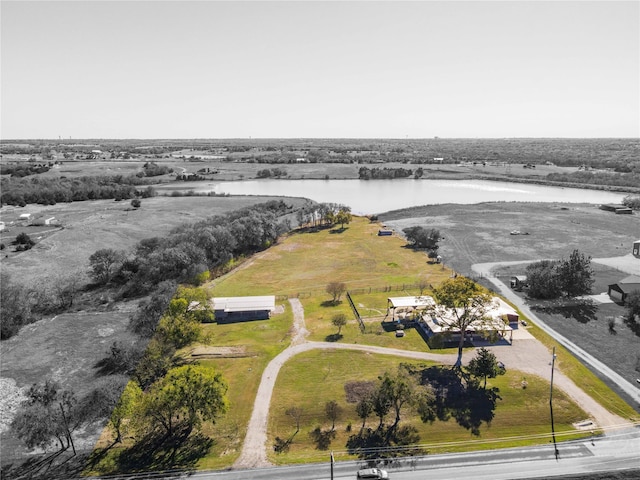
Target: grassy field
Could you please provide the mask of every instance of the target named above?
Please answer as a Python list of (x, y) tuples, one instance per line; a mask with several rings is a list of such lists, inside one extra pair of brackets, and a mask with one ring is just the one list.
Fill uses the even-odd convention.
[[(15, 253), (11, 247), (4, 249), (1, 261), (2, 270), (26, 284), (33, 284), (44, 279), (86, 272), (89, 266), (88, 257), (101, 248), (130, 249), (141, 239), (165, 235), (172, 229), (184, 223), (190, 223), (215, 215), (224, 213), (270, 200), (274, 197), (185, 197), (171, 198), (161, 196), (142, 200), (141, 208), (133, 209), (128, 201), (119, 202), (106, 200), (66, 203), (51, 206), (31, 205), (24, 208), (5, 206), (0, 209), (0, 214), (7, 227), (0, 235), (1, 242), (9, 244), (19, 232), (24, 231), (38, 242), (31, 250)], [(48, 228), (37, 226), (25, 226), (17, 223), (17, 219), (21, 213), (31, 213), (33, 217), (56, 217), (60, 227)], [(302, 199), (286, 198), (287, 202), (295, 205), (303, 203)]]
[[(354, 459), (346, 452), (345, 445), (349, 436), (358, 432), (362, 424), (355, 411), (355, 404), (347, 403), (344, 385), (351, 381), (374, 380), (386, 371), (393, 372), (401, 362), (429, 366), (434, 364), (409, 362), (405, 359), (357, 352), (331, 351), (314, 351), (301, 354), (282, 368), (273, 395), (276, 401), (272, 408), (269, 423), (269, 445), (275, 444), (275, 437), (287, 439), (294, 435), (288, 453), (270, 453), (270, 460), (277, 464), (320, 461), (327, 456), (326, 449), (319, 449), (310, 434), (317, 426), (326, 431), (332, 427), (324, 412), (325, 403), (334, 399), (342, 408), (342, 412), (336, 423), (336, 435), (329, 447), (339, 460)], [(525, 445), (535, 443), (549, 443), (548, 381), (527, 375), (528, 386), (525, 390), (521, 386), (522, 375), (515, 370), (502, 377), (490, 380), (486, 388), (497, 388), (499, 397), (493, 418), (488, 422), (483, 422), (477, 437), (451, 417), (448, 421), (436, 421), (432, 424), (425, 424), (408, 408), (400, 425), (411, 425), (417, 428), (424, 450), (430, 454)], [(562, 433), (573, 430), (572, 423), (585, 419), (587, 414), (560, 392), (556, 405), (554, 396), (554, 417), (557, 436), (562, 439), (570, 438)], [(301, 431), (295, 434), (296, 426), (294, 420), (284, 412), (291, 406), (302, 408)], [(375, 427), (379, 419), (374, 416), (367, 421), (368, 426)]]

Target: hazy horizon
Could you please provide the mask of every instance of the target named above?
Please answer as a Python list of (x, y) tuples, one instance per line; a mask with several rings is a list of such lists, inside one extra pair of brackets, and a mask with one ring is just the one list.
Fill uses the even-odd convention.
[(373, 139), (628, 138), (640, 138), (640, 1), (533, 1), (287, 2), (265, 1), (49, 1), (1, 1), (1, 139)]

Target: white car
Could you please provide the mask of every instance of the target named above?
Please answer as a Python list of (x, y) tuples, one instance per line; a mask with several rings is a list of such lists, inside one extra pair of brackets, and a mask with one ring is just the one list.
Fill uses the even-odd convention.
[(389, 479), (388, 471), (376, 468), (370, 468), (368, 469), (362, 469), (357, 472), (357, 479), (373, 479), (380, 480), (385, 479), (383, 480)]

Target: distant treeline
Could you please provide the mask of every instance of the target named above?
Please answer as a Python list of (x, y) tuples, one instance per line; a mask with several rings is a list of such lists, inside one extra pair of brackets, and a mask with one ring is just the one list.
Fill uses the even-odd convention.
[(640, 187), (640, 171), (625, 174), (609, 172), (578, 171), (571, 173), (552, 173), (547, 175), (546, 180), (557, 182), (576, 183), (595, 185), (604, 185), (611, 186), (632, 187), (636, 188)]
[(383, 179), (406, 178), (414, 174), (413, 170), (409, 169), (399, 168), (373, 168), (361, 167), (358, 171), (360, 179), (366, 179), (364, 180), (375, 179)]
[(50, 164), (33, 164), (31, 163), (27, 164), (21, 163), (23, 164), (0, 165), (0, 175), (10, 175), (14, 177), (23, 177), (35, 174), (44, 173), (50, 170)]
[(71, 178), (3, 178), (1, 182), (2, 192), (0, 196), (0, 205), (9, 205), (22, 206), (33, 203), (51, 205), (62, 202), (68, 202), (105, 199), (123, 200), (135, 198), (139, 196), (146, 197), (153, 196), (154, 192), (151, 187), (139, 191), (138, 187), (155, 183), (149, 180), (135, 176), (114, 175), (114, 176), (90, 176)]

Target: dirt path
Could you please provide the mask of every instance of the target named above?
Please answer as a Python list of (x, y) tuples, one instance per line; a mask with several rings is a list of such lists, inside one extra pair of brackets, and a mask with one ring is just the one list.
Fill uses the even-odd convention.
[[(378, 354), (400, 356), (416, 360), (430, 360), (445, 364), (453, 365), (457, 358), (457, 354), (437, 354), (357, 344), (344, 344), (328, 342), (310, 342), (305, 339), (308, 334), (304, 321), (304, 311), (299, 299), (289, 299), (294, 315), (291, 345), (274, 358), (265, 368), (257, 394), (255, 403), (240, 456), (232, 467), (237, 469), (259, 468), (273, 465), (268, 461), (266, 454), (267, 442), (267, 424), (270, 404), (274, 386), (280, 369), (286, 361), (303, 352), (316, 349), (335, 350), (339, 349), (360, 351)], [(509, 368), (545, 378), (549, 378), (551, 373), (551, 352), (525, 330), (517, 331), (512, 346), (500, 346), (488, 347)], [(563, 391), (584, 409), (590, 416), (589, 420), (598, 426), (605, 428), (625, 424), (624, 419), (607, 411), (563, 374), (556, 370), (554, 374), (554, 387)], [(467, 363), (475, 354), (474, 349), (463, 354), (463, 362)]]

